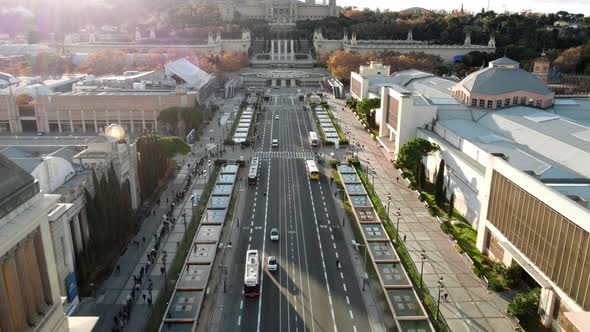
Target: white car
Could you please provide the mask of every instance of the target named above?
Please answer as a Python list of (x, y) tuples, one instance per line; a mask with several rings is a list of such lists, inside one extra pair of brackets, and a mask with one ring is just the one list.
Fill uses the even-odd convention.
[(279, 239), (279, 232), (277, 228), (272, 228), (270, 231), (270, 240), (273, 241), (278, 241)]
[(274, 118), (275, 120), (279, 120), (279, 116), (277, 113)]
[(277, 271), (278, 267), (278, 263), (275, 256), (268, 256), (267, 261), (267, 267), (268, 271)]
[(279, 145), (278, 139), (272, 139), (272, 141), (271, 146), (274, 147), (278, 147)]

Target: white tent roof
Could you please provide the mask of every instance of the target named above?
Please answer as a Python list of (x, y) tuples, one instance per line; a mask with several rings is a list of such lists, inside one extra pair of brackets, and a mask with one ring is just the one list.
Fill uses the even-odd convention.
[(193, 87), (198, 89), (204, 85), (211, 80), (213, 76), (207, 73), (192, 63), (187, 60), (188, 59), (183, 58), (167, 64), (165, 66), (165, 72), (166, 76), (176, 75), (183, 80), (188, 84)]

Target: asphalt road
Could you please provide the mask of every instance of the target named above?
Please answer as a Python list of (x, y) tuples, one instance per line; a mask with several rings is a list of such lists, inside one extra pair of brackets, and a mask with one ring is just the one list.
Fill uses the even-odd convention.
[[(256, 155), (262, 159), (257, 186), (248, 186), (247, 200), (240, 221), (240, 238), (234, 263), (231, 267), (228, 293), (223, 315), (223, 331), (370, 331), (361, 293), (346, 246), (340, 226), (340, 221), (331, 196), (330, 179), (322, 175), (320, 181), (309, 180), (305, 167), (305, 160), (313, 158), (314, 152), (308, 142), (308, 132), (312, 130), (310, 117), (297, 100), (294, 92), (286, 90), (273, 90), (274, 95), (266, 107), (258, 126), (258, 134), (262, 140), (256, 150)], [(263, 253), (263, 266), (260, 297), (251, 298), (242, 296), (246, 249), (256, 249)], [(277, 256), (279, 270), (270, 273), (266, 268), (267, 256)], [(280, 235), (280, 241), (271, 241), (269, 235), (271, 228), (278, 228)], [(272, 138), (279, 139), (279, 147), (271, 147)], [(274, 119), (277, 113), (281, 119)]]

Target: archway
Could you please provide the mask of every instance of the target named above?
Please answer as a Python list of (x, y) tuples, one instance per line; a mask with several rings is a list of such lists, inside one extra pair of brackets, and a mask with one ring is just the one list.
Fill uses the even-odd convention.
[(24, 94), (17, 96), (15, 102), (18, 113), (19, 118), (21, 118), (21, 128), (23, 132), (37, 132), (38, 130), (37, 122), (36, 118), (35, 106), (36, 102), (34, 98), (29, 95)]

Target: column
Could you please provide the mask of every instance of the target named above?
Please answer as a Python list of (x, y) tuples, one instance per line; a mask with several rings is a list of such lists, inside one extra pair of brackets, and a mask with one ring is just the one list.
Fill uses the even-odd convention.
[(281, 61), (281, 40), (277, 40), (278, 52), (278, 59), (276, 60)]
[(72, 111), (70, 110), (68, 110), (69, 121), (70, 125), (70, 132), (73, 133), (75, 132), (74, 127), (72, 116)]
[(0, 331), (12, 331), (16, 330), (11, 317), (11, 305), (9, 301), (9, 296), (5, 281), (3, 270), (3, 260), (7, 257), (1, 257), (0, 260)]
[(291, 54), (291, 60), (294, 61), (295, 59), (294, 44), (294, 40), (290, 40)]
[(41, 232), (36, 232), (34, 239), (34, 245), (38, 263), (38, 264), (45, 302), (48, 304), (53, 304), (53, 298), (52, 294), (51, 285), (48, 275), (48, 268), (45, 255), (42, 241)]
[(269, 41), (271, 42), (270, 55), (270, 59), (274, 61), (274, 40)]
[(27, 325), (23, 302), (20, 292), (20, 283), (16, 267), (15, 256), (14, 258), (15, 252), (13, 251), (8, 254), (5, 262), (2, 268), (5, 281), (5, 285), (8, 295), (8, 301), (10, 304), (10, 315), (15, 331), (26, 329)]
[(36, 311), (40, 313), (45, 309), (46, 305), (43, 294), (42, 285), (40, 279), (40, 273), (36, 254), (34, 249), (33, 240), (34, 239), (30, 239), (26, 242), (24, 250), (25, 252), (25, 257), (27, 261), (28, 272), (31, 277), (31, 287), (33, 295), (33, 299), (35, 304)]
[(69, 221), (69, 223), (72, 223), (73, 228), (72, 226), (73, 232), (72, 237), (74, 240), (74, 246), (76, 250), (76, 253), (79, 253), (83, 251), (83, 243), (81, 238), (81, 234), (80, 225), (77, 221), (78, 218), (74, 218)]
[(23, 299), (24, 307), (27, 319), (27, 320), (31, 325), (35, 325), (39, 318), (37, 314), (34, 298), (33, 292), (31, 288), (31, 277), (28, 271), (28, 263), (25, 257), (24, 246), (26, 246), (22, 243), (17, 246), (16, 255), (16, 261), (18, 276), (21, 282), (20, 286), (20, 293)]

